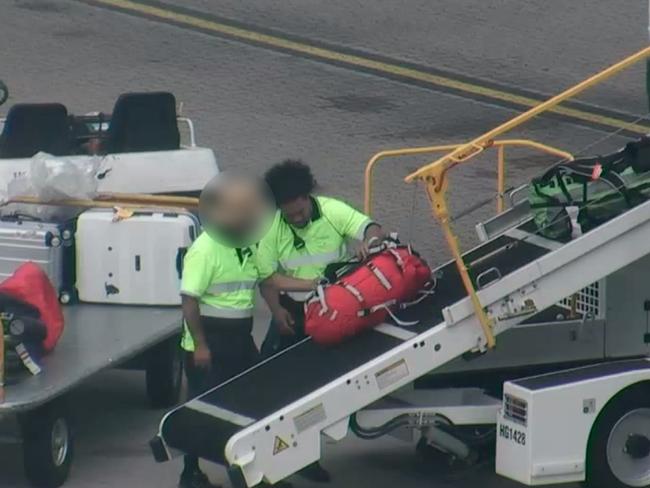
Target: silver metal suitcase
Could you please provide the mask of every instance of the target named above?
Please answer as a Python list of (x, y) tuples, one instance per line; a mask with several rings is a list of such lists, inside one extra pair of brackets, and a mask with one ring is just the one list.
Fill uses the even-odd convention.
[(47, 274), (58, 293), (61, 303), (68, 303), (75, 299), (75, 248), (74, 243), (75, 231), (74, 222), (62, 223), (51, 223), (17, 219), (10, 220), (0, 220), (0, 281), (12, 275), (15, 270), (23, 263), (30, 261), (40, 265)]

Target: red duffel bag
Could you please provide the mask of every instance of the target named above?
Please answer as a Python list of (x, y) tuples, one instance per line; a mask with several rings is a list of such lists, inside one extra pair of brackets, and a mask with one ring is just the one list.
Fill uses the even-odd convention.
[(305, 331), (315, 342), (325, 345), (331, 345), (339, 343), (387, 320), (387, 316), (404, 304), (415, 300), (419, 294), (427, 289), (431, 280), (431, 271), (427, 264), (408, 247), (391, 243), (387, 243), (332, 284), (322, 285), (305, 303)]
[(64, 316), (59, 301), (57, 292), (52, 285), (47, 275), (40, 266), (32, 262), (27, 262), (19, 267), (12, 275), (0, 284), (0, 296), (4, 296), (29, 305), (38, 311), (40, 321), (45, 325), (46, 335), (42, 344), (43, 352), (49, 352), (55, 347), (62, 334), (64, 326)]

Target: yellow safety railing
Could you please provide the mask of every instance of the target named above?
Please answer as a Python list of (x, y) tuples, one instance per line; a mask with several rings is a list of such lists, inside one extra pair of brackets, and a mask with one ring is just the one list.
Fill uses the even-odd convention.
[[(426, 186), (427, 195), (431, 203), (433, 215), (440, 221), (446, 239), (453, 256), (465, 289), (471, 300), (474, 310), (483, 330), (487, 347), (492, 348), (496, 344), (492, 328), (493, 322), (488, 316), (480, 301), (465, 264), (455, 235), (451, 227), (446, 196), (448, 185), (447, 172), (458, 164), (466, 162), (493, 145), (496, 138), (540, 114), (581, 93), (585, 90), (617, 74), (628, 67), (650, 56), (650, 47), (647, 47), (540, 104), (487, 132), (467, 143), (450, 148), (450, 152), (435, 161), (420, 168), (405, 178), (405, 182), (423, 181)], [(500, 165), (505, 167), (505, 160), (502, 152)], [(419, 154), (413, 150), (407, 154)], [(420, 154), (428, 152), (422, 148)]]
[[(488, 147), (494, 147), (497, 151), (497, 212), (501, 213), (504, 209), (506, 174), (505, 147), (521, 147), (535, 149), (547, 154), (563, 159), (572, 160), (574, 155), (558, 148), (530, 140), (522, 139), (508, 139), (492, 141)], [(364, 194), (364, 209), (367, 215), (371, 215), (373, 209), (374, 187), (374, 171), (379, 161), (390, 158), (443, 152), (456, 149), (464, 144), (450, 144), (415, 148), (408, 148), (382, 151), (374, 155), (368, 162), (365, 169)]]
[(538, 142), (521, 139), (496, 140), (496, 138), (521, 125), (534, 117), (547, 111), (591, 87), (608, 79), (634, 64), (650, 56), (650, 46), (602, 71), (476, 138), (467, 143), (383, 151), (374, 155), (366, 164), (364, 206), (367, 213), (372, 213), (373, 193), (373, 172), (377, 163), (381, 160), (390, 157), (409, 156), (450, 151), (439, 159), (423, 166), (405, 178), (406, 183), (417, 181), (424, 181), (434, 217), (439, 220), (465, 289), (471, 300), (474, 311), (483, 329), (487, 348), (493, 348), (496, 342), (492, 330), (492, 321), (487, 315), (479, 299), (462, 256), (457, 238), (451, 227), (447, 202), (447, 193), (448, 185), (447, 172), (456, 165), (466, 162), (491, 147), (497, 147), (497, 213), (504, 210), (505, 175), (506, 169), (505, 148), (509, 146), (529, 147), (567, 159), (574, 159), (570, 153)]

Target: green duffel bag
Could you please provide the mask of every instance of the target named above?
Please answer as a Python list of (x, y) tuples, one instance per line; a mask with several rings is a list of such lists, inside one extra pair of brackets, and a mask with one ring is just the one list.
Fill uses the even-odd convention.
[[(586, 232), (650, 198), (650, 139), (645, 139), (629, 144), (621, 151), (604, 157), (587, 158), (559, 164), (551, 168), (543, 175), (532, 180), (529, 189), (529, 202), (532, 210), (533, 218), (539, 234), (551, 239), (566, 240), (571, 238), (574, 228), (578, 224), (581, 232)], [(566, 208), (577, 208), (577, 219), (573, 223)]]

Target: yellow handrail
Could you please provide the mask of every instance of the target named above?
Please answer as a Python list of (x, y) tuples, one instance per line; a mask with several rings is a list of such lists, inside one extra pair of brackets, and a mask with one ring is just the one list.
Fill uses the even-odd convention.
[(650, 47), (647, 47), (542, 103), (508, 121), (465, 144), (458, 146), (449, 153), (435, 161), (420, 168), (405, 178), (406, 183), (421, 180), (425, 181), (434, 216), (439, 219), (443, 228), (448, 244), (453, 255), (465, 288), (471, 299), (475, 311), (485, 335), (487, 347), (492, 348), (495, 344), (495, 339), (492, 330), (492, 324), (479, 300), (462, 257), (457, 241), (450, 224), (446, 196), (448, 185), (446, 174), (448, 170), (460, 163), (467, 161), (490, 146), (495, 138), (516, 127), (536, 116), (556, 106), (564, 101), (613, 76), (628, 67), (650, 56)]
[[(597, 84), (617, 74), (624, 69), (650, 56), (650, 46), (572, 87), (506, 122), (469, 142), (458, 147), (436, 161), (422, 167), (405, 178), (405, 182), (411, 182), (418, 178), (441, 176), (442, 177), (451, 166), (467, 160), (484, 149), (488, 143), (498, 136), (516, 127), (572, 97)], [(434, 185), (437, 193), (442, 188), (443, 183), (439, 177)]]
[[(391, 157), (396, 157), (432, 153), (453, 150), (463, 145), (461, 144), (450, 144), (415, 148), (407, 148), (392, 150), (381, 151), (374, 155), (366, 164), (364, 180), (364, 210), (367, 215), (372, 214), (374, 191), (374, 181), (373, 179), (375, 167), (379, 161)], [(504, 155), (506, 146), (525, 147), (536, 149), (554, 156), (564, 159), (572, 160), (574, 155), (558, 148), (530, 140), (522, 139), (495, 140), (491, 145), (497, 148), (502, 158)], [(498, 196), (497, 205), (497, 212), (503, 211), (503, 202), (506, 176), (505, 171), (505, 159), (500, 161), (497, 167), (497, 192)]]
[(366, 164), (364, 179), (364, 210), (367, 215), (370, 215), (372, 210), (373, 174), (375, 165), (382, 159), (390, 157), (404, 156), (446, 151), (457, 148), (459, 144), (451, 144), (449, 145), (444, 145), (416, 148), (407, 148), (392, 150), (387, 150), (376, 153)]

